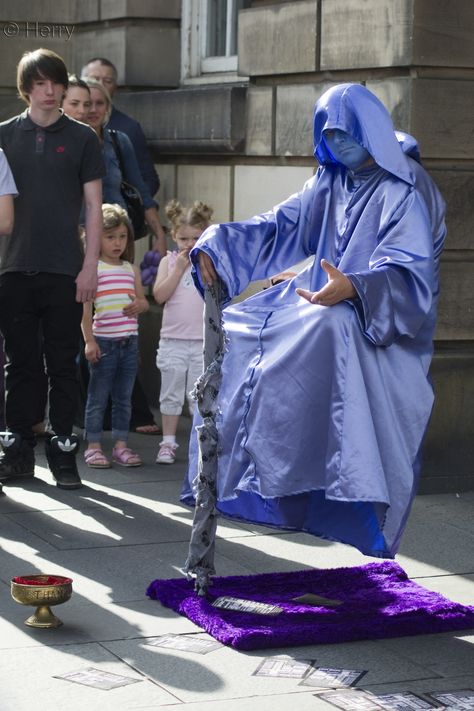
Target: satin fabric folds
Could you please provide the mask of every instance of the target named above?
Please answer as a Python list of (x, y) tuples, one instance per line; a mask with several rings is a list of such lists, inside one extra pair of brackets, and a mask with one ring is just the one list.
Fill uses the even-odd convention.
[[(359, 85), (338, 85), (324, 94), (316, 105), (314, 121), (315, 153), (321, 166), (300, 191), (267, 213), (245, 221), (212, 226), (204, 233), (192, 253), (197, 287), (202, 290), (196, 251), (204, 250), (211, 258), (231, 300), (252, 281), (271, 276), (314, 254), (312, 262), (298, 276), (224, 309), (224, 326), (228, 342), (223, 364), (217, 424), (219, 443), (216, 508), (225, 516), (307, 533), (352, 545), (367, 555), (392, 558), (396, 553), (415, 492), (420, 468), (420, 448), (433, 404), (433, 392), (428, 378), (438, 290), (438, 261), (444, 237), (444, 202), (428, 175), (418, 163), (405, 155), (396, 137), (388, 113), (371, 92)], [(295, 292), (296, 286), (316, 291), (325, 285), (328, 277), (319, 264), (323, 257), (351, 278), (358, 297), (329, 307), (308, 303)], [(348, 132), (369, 151), (376, 163), (353, 173), (334, 160), (324, 145), (323, 131), (332, 127)], [(194, 433), (191, 438), (189, 474), (181, 500), (192, 501), (192, 482), (197, 472), (197, 447)]]

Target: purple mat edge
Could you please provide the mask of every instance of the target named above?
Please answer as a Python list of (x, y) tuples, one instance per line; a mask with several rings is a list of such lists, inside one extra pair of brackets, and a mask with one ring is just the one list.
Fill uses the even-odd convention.
[[(354, 606), (366, 604), (363, 587), (353, 589), (350, 583), (363, 581), (371, 591), (372, 610), (362, 607), (359, 619), (347, 614), (348, 605), (316, 613), (316, 609), (303, 606), (288, 605), (279, 598), (280, 604), (288, 607), (283, 614), (273, 618), (214, 608), (206, 598), (200, 598), (193, 592), (193, 582), (184, 578), (151, 581), (146, 595), (184, 616), (222, 643), (243, 650), (336, 643), (366, 639), (376, 639), (464, 630), (474, 628), (474, 606), (467, 606), (451, 601), (438, 593), (429, 590), (409, 579), (401, 566), (390, 560), (361, 566), (326, 569), (311, 569), (282, 573), (268, 573), (243, 576), (215, 577), (210, 592), (211, 601), (222, 594), (277, 603), (262, 592), (270, 582), (286, 584), (292, 594), (299, 585), (314, 584), (325, 587), (323, 592), (319, 586), (317, 591), (327, 597), (338, 597), (326, 589), (337, 578), (349, 583), (348, 590), (338, 589), (338, 596)], [(394, 614), (376, 615), (378, 605), (398, 600), (397, 587), (402, 588), (404, 605)], [(231, 589), (242, 584), (258, 587), (252, 594)], [(413, 598), (420, 601), (417, 609), (413, 609)], [(291, 623), (297, 613), (298, 625)], [(320, 616), (315, 625), (315, 613)], [(389, 583), (387, 590), (383, 583)]]

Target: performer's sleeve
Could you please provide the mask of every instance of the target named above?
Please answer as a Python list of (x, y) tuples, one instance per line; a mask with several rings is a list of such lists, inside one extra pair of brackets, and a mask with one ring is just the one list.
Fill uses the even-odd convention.
[(314, 181), (314, 177), (304, 187), (302, 191), (293, 195), (270, 211), (245, 221), (213, 225), (204, 232), (191, 253), (194, 280), (201, 293), (203, 289), (199, 271), (198, 258), (199, 249), (205, 252), (211, 257), (218, 274), (226, 286), (229, 298), (241, 293), (251, 281), (262, 279), (279, 272), (305, 258), (314, 251), (311, 242), (310, 229)]
[(388, 346), (401, 336), (415, 337), (430, 311), (434, 294), (437, 290), (433, 252), (433, 238), (426, 213), (415, 192), (413, 191), (393, 213), (386, 230), (370, 259), (368, 271), (348, 274), (359, 296), (353, 301), (364, 333), (376, 346)]

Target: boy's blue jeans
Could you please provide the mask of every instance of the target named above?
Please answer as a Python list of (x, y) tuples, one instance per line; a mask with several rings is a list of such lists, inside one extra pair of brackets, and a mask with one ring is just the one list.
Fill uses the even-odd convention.
[(101, 357), (98, 363), (89, 363), (90, 375), (85, 415), (85, 436), (89, 442), (101, 442), (104, 414), (110, 395), (112, 402), (112, 437), (114, 441), (120, 440), (127, 441), (128, 437), (131, 413), (131, 396), (138, 368), (138, 336), (132, 336), (121, 339), (95, 338), (101, 350)]

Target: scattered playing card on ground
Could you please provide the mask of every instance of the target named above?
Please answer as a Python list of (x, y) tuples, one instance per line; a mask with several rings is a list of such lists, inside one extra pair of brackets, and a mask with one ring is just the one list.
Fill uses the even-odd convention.
[(425, 699), (411, 692), (401, 692), (397, 693), (377, 694), (377, 698), (378, 702), (383, 704), (383, 708), (392, 711), (411, 711), (421, 709), (429, 709), (436, 708), (440, 711), (440, 707), (431, 703)]
[(367, 672), (360, 670), (337, 669), (321, 667), (315, 667), (299, 684), (304, 685), (317, 687), (338, 688), (348, 688), (355, 685)]
[(456, 709), (456, 711), (473, 710), (474, 708), (474, 689), (463, 689), (465, 690), (460, 690), (441, 692), (426, 692), (429, 697), (442, 704), (447, 709)]
[(104, 690), (109, 690), (143, 681), (143, 679), (132, 678), (91, 667), (76, 671), (60, 675), (54, 675), (53, 678), (63, 679), (68, 681)]
[(279, 615), (284, 610), (277, 606), (256, 601), (226, 596), (223, 596), (216, 599), (212, 604), (212, 606), (217, 608), (235, 610), (241, 612), (247, 612), (264, 615)]
[(173, 649), (201, 654), (206, 654), (216, 649), (223, 647), (223, 645), (215, 640), (211, 639), (205, 639), (189, 635), (184, 635), (166, 634), (146, 641), (145, 645)]
[(379, 711), (384, 708), (381, 704), (377, 703), (377, 698), (369, 692), (361, 690), (348, 690), (344, 691), (331, 691), (315, 694), (317, 698), (321, 699), (334, 706), (345, 711)]
[(263, 659), (252, 675), (259, 676), (271, 677), (294, 678), (298, 679), (302, 678), (311, 670), (314, 660), (296, 659), (284, 656)]

